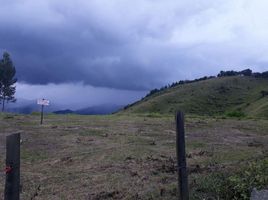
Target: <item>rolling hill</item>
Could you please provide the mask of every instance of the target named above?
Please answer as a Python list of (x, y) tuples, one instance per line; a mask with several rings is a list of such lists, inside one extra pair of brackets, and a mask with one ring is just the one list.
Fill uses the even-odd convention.
[(263, 117), (268, 118), (268, 78), (257, 78), (253, 76), (227, 76), (225, 77), (217, 77), (184, 84), (179, 84), (174, 87), (169, 87), (165, 89), (148, 96), (137, 102), (124, 108), (123, 113), (158, 113), (162, 114), (173, 113), (177, 110), (182, 110), (188, 113), (200, 115), (221, 115), (225, 114), (234, 115), (245, 115), (251, 117)]

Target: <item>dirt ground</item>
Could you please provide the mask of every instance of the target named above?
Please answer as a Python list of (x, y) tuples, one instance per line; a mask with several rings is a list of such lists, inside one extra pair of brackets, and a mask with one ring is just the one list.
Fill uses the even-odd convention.
[[(10, 134), (20, 132), (22, 137), (21, 152), (21, 182), (22, 188), (21, 199), (50, 200), (66, 199), (70, 200), (79, 199), (95, 200), (108, 199), (160, 199), (173, 200), (177, 199), (177, 184), (175, 138), (175, 125), (173, 116), (156, 117), (147, 115), (140, 116), (134, 115), (87, 116), (67, 115), (46, 115), (44, 125), (39, 125), (39, 115), (14, 115), (8, 114), (0, 116), (0, 168), (5, 169), (5, 137)], [(201, 177), (214, 171), (235, 170), (250, 160), (261, 159), (268, 156), (268, 120), (204, 118), (198, 117), (187, 117), (186, 122), (187, 161), (189, 176), (189, 185), (191, 193), (191, 199), (202, 199), (204, 194), (199, 193), (196, 182)], [(0, 199), (3, 198), (4, 184), (4, 174), (0, 171)]]

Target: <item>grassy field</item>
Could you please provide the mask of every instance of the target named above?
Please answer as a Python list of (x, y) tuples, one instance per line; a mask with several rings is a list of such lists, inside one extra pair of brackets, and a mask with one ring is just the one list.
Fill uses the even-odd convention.
[[(173, 116), (163, 116), (150, 114), (138, 115), (81, 116), (75, 115), (45, 115), (45, 124), (40, 126), (38, 115), (22, 115), (0, 114), (0, 165), (4, 170), (5, 148), (5, 136), (13, 133), (20, 132), (22, 136), (21, 153), (21, 179), (22, 188), (21, 199), (42, 199), (46, 200), (69, 199), (88, 199), (92, 200), (109, 199), (160, 199), (173, 200), (177, 199), (177, 182), (175, 144), (175, 125)], [(214, 178), (219, 175), (228, 176), (242, 169), (250, 162), (262, 160), (268, 156), (268, 120), (207, 118), (186, 116), (187, 161), (189, 174), (189, 183), (191, 199), (201, 199), (211, 197), (218, 198), (218, 180)], [(0, 174), (0, 200), (3, 196), (4, 184), (4, 175)], [(268, 177), (268, 173), (262, 175)]]

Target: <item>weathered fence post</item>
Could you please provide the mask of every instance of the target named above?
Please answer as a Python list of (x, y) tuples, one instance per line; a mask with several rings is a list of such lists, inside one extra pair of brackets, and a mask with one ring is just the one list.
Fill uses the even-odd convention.
[(6, 173), (5, 192), (5, 200), (19, 200), (20, 196), (20, 133), (16, 133), (18, 134), (13, 134), (6, 137)]
[(184, 120), (184, 116), (183, 112), (178, 111), (176, 114), (176, 143), (177, 161), (178, 179), (179, 199), (182, 200), (189, 200), (188, 182), (187, 173), (186, 161), (185, 142)]

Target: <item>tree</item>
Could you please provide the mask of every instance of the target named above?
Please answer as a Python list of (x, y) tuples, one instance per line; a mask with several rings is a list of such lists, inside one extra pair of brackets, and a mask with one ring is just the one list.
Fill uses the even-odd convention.
[(16, 91), (16, 86), (14, 85), (17, 81), (17, 79), (15, 77), (16, 71), (15, 66), (14, 66), (9, 54), (6, 52), (4, 52), (3, 57), (4, 58), (0, 60), (0, 101), (2, 104), (2, 112), (4, 111), (6, 102), (15, 102), (16, 100), (14, 96), (14, 95)]
[(245, 76), (251, 76), (252, 74), (252, 70), (248, 69), (245, 69), (245, 70), (238, 72), (241, 74)]

